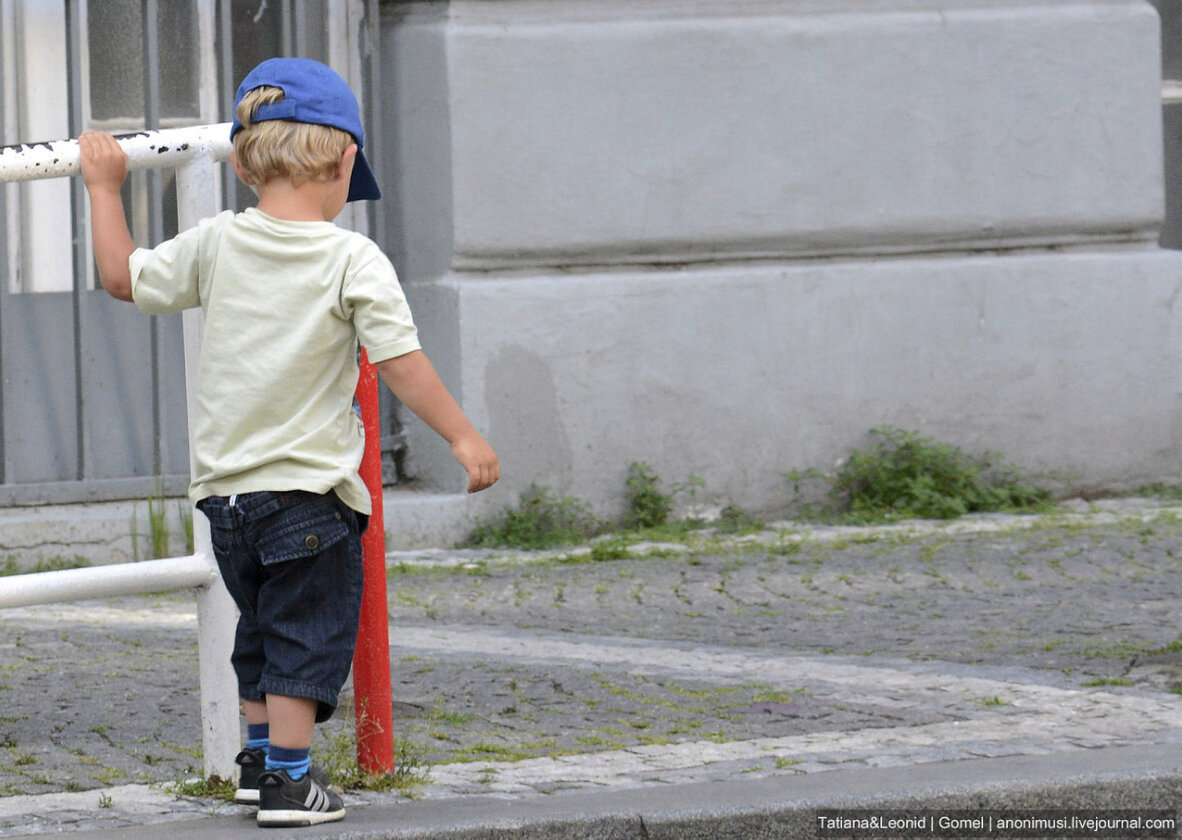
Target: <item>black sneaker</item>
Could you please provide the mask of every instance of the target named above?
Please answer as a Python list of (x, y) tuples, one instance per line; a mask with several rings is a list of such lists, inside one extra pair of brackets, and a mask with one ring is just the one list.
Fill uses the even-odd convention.
[(240, 769), (237, 789), (235, 793), (234, 802), (240, 804), (257, 805), (259, 801), (259, 792), (258, 781), (260, 776), (265, 770), (266, 753), (264, 749), (253, 749), (247, 748), (239, 752), (234, 760)]
[[(259, 805), (259, 778), (265, 770), (266, 752), (263, 748), (254, 749), (249, 748), (241, 750), (235, 759), (236, 764), (240, 767), (238, 784), (233, 801), (238, 804), (251, 805)], [(313, 763), (308, 772), (322, 788), (329, 788), (329, 776), (327, 771)]]
[(345, 817), (345, 808), (339, 795), (325, 788), (315, 780), (310, 772), (297, 781), (293, 781), (285, 770), (270, 770), (262, 773), (258, 779), (259, 797), (258, 825), (265, 827), (290, 827), (307, 826), (340, 820)]

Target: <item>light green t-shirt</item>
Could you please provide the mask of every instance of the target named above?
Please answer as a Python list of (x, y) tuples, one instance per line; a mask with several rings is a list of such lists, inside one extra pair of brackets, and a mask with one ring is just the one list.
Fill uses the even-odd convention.
[(370, 513), (370, 497), (357, 472), (364, 448), (363, 428), (352, 404), (358, 377), (358, 340), (374, 363), (419, 349), (416, 329), (392, 265), (372, 240), (328, 222), (298, 222), (275, 219), (253, 208), (238, 214), (227, 210), (151, 250), (138, 248), (130, 259), (134, 301), (145, 314), (165, 314), (200, 305), (205, 317), (195, 403), (190, 413), (190, 444), (196, 461), (189, 494), (194, 501), (210, 496), (269, 490), (335, 491), (345, 504), (362, 513)]

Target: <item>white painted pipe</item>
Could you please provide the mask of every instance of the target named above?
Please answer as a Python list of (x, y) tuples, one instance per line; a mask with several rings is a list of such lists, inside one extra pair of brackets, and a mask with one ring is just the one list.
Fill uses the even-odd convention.
[[(128, 155), (130, 169), (179, 167), (194, 157), (204, 156), (219, 160), (228, 158), (231, 148), (230, 123), (155, 130), (119, 136), (119, 144)], [(20, 144), (0, 147), (0, 182), (23, 181), (75, 175), (80, 174), (80, 148), (76, 139)]]
[(218, 573), (210, 555), (200, 553), (182, 557), (8, 576), (0, 578), (0, 608), (38, 605), (79, 600), (203, 587), (208, 586)]
[[(207, 777), (236, 778), (237, 767), (234, 761), (240, 745), (239, 703), (236, 678), (230, 660), (239, 613), (219, 575), (198, 592), (197, 597), (204, 772)], [(209, 153), (194, 157), (176, 171), (178, 223), (181, 230), (195, 226), (201, 219), (215, 215), (219, 210), (214, 149)], [(187, 404), (191, 412), (196, 400), (196, 382), (203, 332), (203, 317), (201, 309), (193, 308), (183, 312), (183, 327)], [(208, 521), (203, 514), (193, 512), (194, 546), (196, 551), (212, 554)], [(225, 155), (229, 150), (229, 128), (226, 124), (222, 133), (226, 138)]]

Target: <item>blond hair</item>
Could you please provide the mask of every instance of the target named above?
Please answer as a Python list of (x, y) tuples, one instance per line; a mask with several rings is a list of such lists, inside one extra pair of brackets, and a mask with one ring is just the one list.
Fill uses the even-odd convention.
[(233, 138), (234, 152), (242, 169), (253, 185), (262, 185), (277, 177), (289, 178), (295, 187), (310, 181), (328, 181), (334, 177), (346, 148), (356, 141), (350, 133), (333, 127), (281, 119), (252, 122), (259, 106), (284, 100), (284, 91), (279, 87), (264, 86), (246, 92), (236, 110), (236, 117), (243, 127)]

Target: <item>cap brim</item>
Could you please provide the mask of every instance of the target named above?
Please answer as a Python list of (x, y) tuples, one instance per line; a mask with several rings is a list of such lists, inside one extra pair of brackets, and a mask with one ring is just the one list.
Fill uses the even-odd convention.
[(355, 156), (347, 202), (362, 200), (377, 200), (381, 198), (381, 191), (376, 179), (362, 151), (358, 150)]

